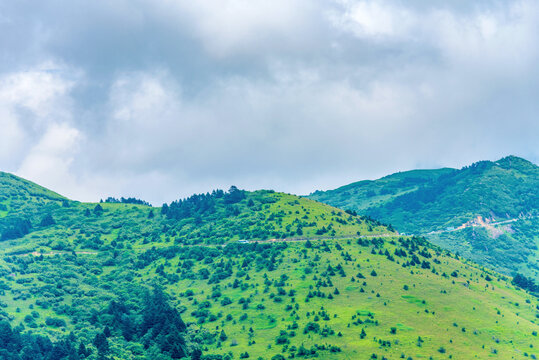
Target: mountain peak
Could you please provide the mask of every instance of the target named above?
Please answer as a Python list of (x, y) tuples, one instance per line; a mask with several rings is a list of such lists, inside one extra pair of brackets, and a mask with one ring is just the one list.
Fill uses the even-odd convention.
[(508, 168), (529, 169), (533, 169), (537, 170), (538, 166), (532, 162), (527, 160), (523, 158), (512, 155), (511, 155), (504, 157), (494, 163), (504, 168)]

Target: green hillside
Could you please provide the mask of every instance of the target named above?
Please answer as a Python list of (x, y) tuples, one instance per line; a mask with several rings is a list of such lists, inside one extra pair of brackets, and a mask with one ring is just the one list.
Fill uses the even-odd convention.
[[(521, 158), (510, 156), (495, 162), (482, 161), (460, 169), (417, 170), (393, 174), (378, 180), (358, 182), (325, 192), (317, 191), (308, 197), (344, 209), (350, 209), (392, 225), (401, 232), (426, 235), (432, 241), (443, 247), (462, 254), (481, 263), (491, 265), (504, 272), (520, 271), (539, 279), (538, 247), (539, 243), (539, 232), (536, 218), (539, 212), (539, 167)], [(484, 222), (494, 225), (472, 228), (478, 217)], [(517, 220), (499, 227), (494, 224), (508, 220)], [(452, 231), (464, 225), (464, 230)]]
[(325, 191), (317, 191), (309, 195), (310, 198), (326, 203), (331, 203), (336, 207), (350, 209), (357, 211), (363, 211), (373, 207), (377, 207), (390, 202), (399, 196), (419, 190), (423, 186), (429, 184), (438, 179), (441, 175), (453, 173), (455, 169), (443, 168), (445, 169), (427, 170), (414, 170), (392, 174), (377, 180), (364, 180), (340, 187), (338, 189)]
[(132, 199), (96, 204), (73, 202), (9, 175), (0, 182), (6, 210), (0, 222), (3, 240), (0, 244), (0, 359), (108, 359), (167, 360), (185, 357), (193, 359), (384, 359), (491, 359), (530, 359), (538, 355), (539, 299), (512, 284), (510, 279), (461, 259), (418, 237), (400, 237), (380, 223), (302, 197), (270, 191), (247, 192), (235, 188), (190, 197), (157, 208)]
[(64, 197), (29, 181), (23, 179), (8, 173), (0, 172), (0, 219), (9, 215), (14, 216), (21, 214), (27, 215), (35, 212), (36, 209), (43, 206), (47, 206), (47, 204), (60, 203), (67, 201)]

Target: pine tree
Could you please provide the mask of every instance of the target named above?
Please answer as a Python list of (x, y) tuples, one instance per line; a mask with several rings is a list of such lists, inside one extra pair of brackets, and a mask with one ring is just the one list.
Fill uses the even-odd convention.
[(224, 330), (222, 330), (220, 334), (219, 338), (222, 342), (226, 341), (228, 337), (227, 336)]

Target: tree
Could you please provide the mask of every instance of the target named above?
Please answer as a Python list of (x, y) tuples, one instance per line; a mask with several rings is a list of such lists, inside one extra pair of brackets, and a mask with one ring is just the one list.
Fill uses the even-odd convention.
[(143, 311), (142, 318), (142, 322), (140, 326), (141, 334), (145, 348), (149, 348), (152, 343), (157, 344), (163, 353), (167, 353), (174, 359), (178, 359), (187, 356), (185, 341), (183, 335), (186, 330), (186, 326), (177, 310), (169, 305), (167, 296), (160, 287), (156, 287), (152, 293), (148, 295), (145, 302), (146, 306)]
[(41, 227), (45, 227), (53, 225), (57, 224), (56, 223), (54, 219), (50, 213), (46, 215), (45, 215), (41, 221), (40, 224)]
[(168, 213), (169, 209), (169, 208), (168, 204), (164, 203), (162, 206), (161, 210), (161, 214), (166, 215)]
[(202, 356), (202, 351), (198, 348), (194, 348), (191, 354), (191, 360), (200, 360)]
[(103, 335), (104, 333), (105, 337), (109, 338), (112, 335), (111, 332), (110, 328), (107, 326), (106, 325), (103, 331)]
[(95, 215), (100, 216), (104, 211), (103, 207), (99, 204), (97, 204), (94, 209), (93, 211)]
[(226, 341), (228, 337), (227, 336), (224, 330), (222, 330), (219, 337), (220, 341), (224, 342), (225, 341)]
[(224, 200), (225, 204), (233, 204), (238, 202), (242, 200), (246, 197), (245, 193), (243, 190), (239, 190), (236, 186), (231, 186), (229, 190), (224, 196)]
[(32, 228), (32, 225), (28, 219), (20, 218), (12, 218), (7, 221), (7, 227), (2, 234), (1, 239), (2, 241), (20, 238), (24, 236), (29, 233)]
[(96, 347), (100, 356), (107, 355), (110, 350), (108, 341), (104, 333), (97, 333), (93, 341), (94, 346)]
[(512, 284), (528, 291), (533, 292), (539, 291), (539, 286), (537, 286), (534, 282), (532, 278), (528, 278), (525, 276), (521, 274), (517, 273), (514, 277), (512, 281)]
[(88, 357), (90, 355), (90, 351), (88, 350), (87, 349), (85, 345), (81, 342), (79, 345), (78, 352), (79, 355), (84, 358)]

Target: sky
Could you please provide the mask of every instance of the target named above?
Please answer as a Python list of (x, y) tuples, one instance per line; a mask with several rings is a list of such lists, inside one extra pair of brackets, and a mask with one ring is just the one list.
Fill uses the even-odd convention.
[(495, 160), (511, 154), (539, 163), (539, 3), (535, 0), (490, 1), (356, 0), (100, 0), (90, 1), (74, 0), (18, 1), (0, 0), (0, 170), (20, 175), (71, 198), (83, 201), (95, 201), (110, 196), (135, 196), (158, 205), (201, 192), (232, 185), (251, 190), (262, 188), (301, 194), (416, 168), (461, 167), (479, 160)]

